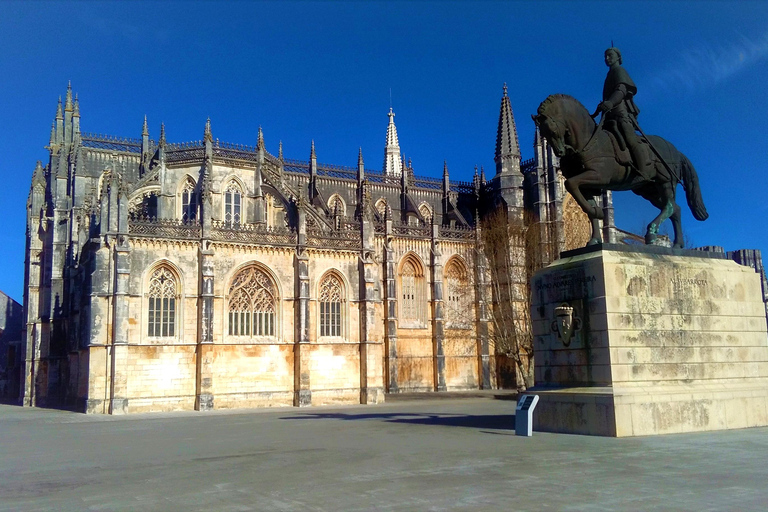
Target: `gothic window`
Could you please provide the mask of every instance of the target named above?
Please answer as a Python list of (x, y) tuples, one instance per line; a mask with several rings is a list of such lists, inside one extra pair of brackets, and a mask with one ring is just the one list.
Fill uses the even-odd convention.
[(407, 256), (401, 267), (400, 276), (400, 291), (399, 295), (400, 307), (400, 319), (401, 323), (406, 325), (421, 324), (426, 321), (426, 299), (424, 274), (420, 263), (414, 256)]
[(375, 203), (375, 207), (379, 214), (381, 218), (385, 217), (387, 207), (387, 203), (385, 199), (381, 198)]
[(152, 191), (144, 194), (131, 201), (129, 205), (129, 213), (132, 218), (140, 218), (157, 219), (157, 214), (158, 196), (156, 191)]
[(344, 297), (342, 281), (335, 274), (330, 274), (324, 278), (320, 286), (319, 302), (320, 306), (320, 336), (331, 336), (338, 337), (342, 336), (342, 324)]
[(224, 220), (226, 225), (231, 226), (239, 226), (241, 222), (241, 215), (242, 193), (241, 189), (235, 181), (231, 181), (228, 186), (225, 192), (225, 207)]
[(269, 276), (255, 265), (242, 270), (235, 276), (229, 290), (229, 335), (238, 336), (275, 336), (276, 324), (277, 300), (276, 288)]
[(445, 300), (444, 304), (446, 327), (460, 329), (469, 328), (473, 317), (473, 310), (471, 302), (471, 293), (470, 284), (466, 268), (458, 259), (452, 259), (446, 267), (444, 275), (445, 279)]
[(172, 272), (167, 267), (159, 267), (153, 273), (150, 279), (149, 285), (148, 324), (148, 336), (153, 337), (171, 337), (175, 336), (176, 315), (176, 280)]
[(198, 195), (196, 191), (196, 186), (194, 182), (191, 178), (187, 178), (181, 190), (181, 218), (184, 222), (197, 220)]
[(432, 215), (433, 217), (432, 211), (428, 204), (422, 203), (419, 207), (419, 212), (422, 216), (424, 218), (425, 224), (430, 225), (432, 222)]
[(331, 215), (335, 217), (344, 217), (346, 214), (346, 207), (344, 202), (338, 194), (334, 194), (329, 200), (328, 205), (329, 210)]

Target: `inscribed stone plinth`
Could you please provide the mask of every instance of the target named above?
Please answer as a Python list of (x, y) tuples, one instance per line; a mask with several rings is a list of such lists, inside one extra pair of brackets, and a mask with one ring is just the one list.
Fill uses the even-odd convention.
[(541, 398), (534, 420), (534, 430), (623, 437), (628, 436), (725, 429), (768, 425), (768, 337), (759, 277), (752, 269), (707, 253), (653, 248), (606, 245), (594, 249), (574, 251), (537, 273), (532, 281), (535, 364), (535, 391)]

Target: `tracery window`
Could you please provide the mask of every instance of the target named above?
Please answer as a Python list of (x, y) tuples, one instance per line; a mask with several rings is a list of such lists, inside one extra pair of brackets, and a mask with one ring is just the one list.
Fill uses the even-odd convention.
[(413, 256), (406, 258), (401, 267), (400, 276), (400, 317), (401, 323), (408, 324), (420, 324), (425, 322), (426, 300), (424, 275), (421, 265)]
[(241, 222), (241, 215), (242, 193), (241, 189), (235, 181), (231, 181), (228, 186), (225, 192), (225, 207), (224, 220), (226, 225), (231, 226), (239, 226)]
[(329, 210), (331, 215), (335, 217), (344, 217), (346, 214), (346, 207), (344, 202), (338, 194), (334, 194), (329, 200), (328, 205)]
[(196, 190), (196, 186), (194, 182), (191, 178), (187, 178), (181, 191), (181, 218), (184, 222), (196, 220), (197, 216), (198, 199)]
[(375, 203), (375, 207), (382, 219), (383, 218), (384, 218), (386, 213), (387, 205), (387, 201), (383, 198), (381, 198)]
[(256, 266), (250, 266), (237, 273), (229, 290), (229, 329), (229, 335), (238, 336), (274, 336), (276, 328), (277, 295), (275, 285), (267, 274)]
[(422, 203), (419, 207), (419, 212), (423, 217), (426, 224), (429, 225), (432, 223), (432, 218), (433, 214), (431, 208), (426, 203)]
[(320, 336), (333, 336), (338, 337), (342, 336), (342, 307), (344, 302), (344, 290), (343, 285), (339, 277), (333, 274), (329, 274), (323, 280), (320, 286), (319, 303), (320, 301)]
[(452, 259), (446, 267), (444, 275), (445, 279), (445, 312), (446, 328), (452, 328), (461, 329), (470, 327), (473, 316), (473, 311), (471, 301), (471, 293), (469, 280), (465, 266), (459, 261)]
[(175, 337), (176, 311), (176, 279), (173, 273), (166, 267), (159, 267), (153, 273), (149, 281), (148, 328), (148, 337)]

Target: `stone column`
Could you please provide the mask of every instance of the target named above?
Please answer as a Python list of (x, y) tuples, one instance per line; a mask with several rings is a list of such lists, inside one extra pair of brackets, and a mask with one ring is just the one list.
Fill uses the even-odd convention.
[(294, 356), (294, 405), (300, 407), (311, 405), (310, 371), (311, 367), (311, 347), (309, 343), (310, 322), (309, 301), (310, 297), (309, 274), (309, 259), (306, 253), (306, 215), (304, 201), (300, 198), (298, 206), (299, 214), (299, 222), (298, 243), (295, 260), (296, 312), (295, 334), (296, 338)]
[(123, 414), (127, 412), (128, 403), (127, 388), (128, 375), (127, 371), (128, 355), (128, 341), (127, 337), (129, 316), (128, 309), (128, 283), (130, 275), (130, 254), (131, 250), (127, 245), (115, 247), (113, 253), (115, 267), (113, 300), (111, 372), (112, 377), (110, 399), (110, 414)]
[(445, 372), (444, 335), (444, 312), (443, 289), (443, 268), (441, 260), (441, 251), (437, 239), (439, 236), (439, 227), (433, 217), (431, 246), (431, 279), (432, 283), (433, 327), (432, 332), (434, 361), (433, 365), (434, 371), (434, 385), (436, 391), (446, 391)]
[(380, 300), (377, 293), (376, 284), (378, 277), (378, 269), (373, 257), (375, 250), (374, 244), (375, 238), (375, 227), (371, 218), (364, 216), (361, 225), (362, 248), (359, 261), (360, 287), (360, 358), (361, 392), (360, 400), (362, 404), (375, 403), (380, 403), (384, 401), (384, 394), (381, 363), (383, 354), (383, 342), (376, 339), (376, 322), (375, 313), (376, 303)]
[(212, 367), (214, 345), (213, 329), (214, 269), (214, 251), (206, 249), (207, 241), (203, 241), (199, 253), (200, 276), (198, 308), (198, 332), (196, 366), (196, 390), (195, 409), (202, 411), (214, 409), (214, 396), (212, 392), (212, 384), (213, 374)]
[(390, 209), (388, 207), (386, 220), (385, 268), (385, 323), (387, 374), (387, 384), (389, 393), (398, 392), (397, 333), (397, 305), (395, 252), (393, 246), (393, 226)]

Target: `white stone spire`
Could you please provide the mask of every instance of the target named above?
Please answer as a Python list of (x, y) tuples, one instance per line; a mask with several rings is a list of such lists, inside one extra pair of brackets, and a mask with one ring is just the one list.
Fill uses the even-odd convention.
[(401, 176), (402, 172), (402, 165), (399, 145), (396, 127), (394, 121), (395, 114), (390, 106), (390, 110), (388, 114), (389, 122), (387, 130), (385, 154), (383, 169), (385, 176)]

